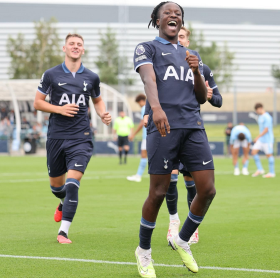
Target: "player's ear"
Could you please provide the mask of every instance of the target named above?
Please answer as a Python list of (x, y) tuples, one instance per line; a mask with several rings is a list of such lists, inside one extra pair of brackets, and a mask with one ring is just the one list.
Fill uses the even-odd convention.
[(156, 21), (156, 25), (159, 26), (160, 25), (160, 21), (159, 17)]
[(65, 51), (66, 53), (66, 49), (65, 44), (62, 49), (64, 53)]

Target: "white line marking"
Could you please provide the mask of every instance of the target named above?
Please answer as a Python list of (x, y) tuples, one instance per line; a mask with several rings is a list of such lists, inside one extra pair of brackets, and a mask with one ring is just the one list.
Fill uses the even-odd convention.
[[(96, 263), (105, 264), (126, 265), (136, 265), (136, 263), (128, 262), (104, 261), (102, 260), (78, 259), (70, 258), (50, 257), (46, 257), (30, 256), (24, 256), (8, 255), (0, 254), (0, 257), (7, 258), (31, 259), (46, 260), (66, 261), (85, 262)], [(271, 270), (253, 269), (239, 268), (219, 267), (212, 267), (206, 266), (204, 267), (200, 267), (200, 269), (218, 270), (237, 271), (255, 272), (268, 273), (275, 273), (280, 274), (280, 270)], [(177, 268), (181, 268), (184, 266), (180, 265), (176, 265), (158, 264), (154, 264), (155, 266), (168, 267)]]

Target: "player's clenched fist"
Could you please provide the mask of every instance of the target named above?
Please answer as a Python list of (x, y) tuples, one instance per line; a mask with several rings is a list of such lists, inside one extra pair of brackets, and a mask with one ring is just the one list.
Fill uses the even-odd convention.
[(147, 129), (149, 115), (144, 115), (143, 120), (144, 127), (146, 127)]
[(102, 122), (108, 126), (111, 122), (112, 119), (110, 113), (108, 112), (106, 112), (102, 114), (101, 117)]
[(67, 104), (63, 106), (59, 106), (59, 114), (63, 115), (64, 116), (70, 117), (74, 117), (74, 115), (78, 113), (79, 109), (79, 106), (75, 104)]
[(199, 72), (199, 61), (197, 56), (195, 55), (190, 55), (189, 51), (187, 49), (186, 54), (186, 58), (184, 59), (188, 62), (189, 66), (192, 70), (194, 74), (200, 73)]
[(207, 90), (207, 99), (208, 101), (212, 99), (213, 94), (213, 90), (214, 89), (210, 88), (208, 81), (206, 81), (205, 84), (207, 88), (208, 92)]

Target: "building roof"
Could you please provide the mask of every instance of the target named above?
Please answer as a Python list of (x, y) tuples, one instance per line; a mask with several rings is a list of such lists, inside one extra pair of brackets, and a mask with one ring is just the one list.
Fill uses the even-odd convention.
[[(116, 23), (123, 20), (118, 18), (121, 13), (119, 6), (101, 5), (45, 4), (15, 3), (0, 3), (0, 22), (29, 22), (41, 20), (41, 18), (48, 19), (55, 16), (59, 22), (81, 22)], [(185, 15), (185, 22), (194, 22), (206, 24), (241, 24), (264, 25), (280, 25), (280, 10), (241, 9), (209, 8), (189, 8), (184, 5)], [(152, 11), (152, 7), (138, 6), (127, 6), (128, 13), (128, 17), (127, 21), (130, 23), (139, 23), (148, 22)]]

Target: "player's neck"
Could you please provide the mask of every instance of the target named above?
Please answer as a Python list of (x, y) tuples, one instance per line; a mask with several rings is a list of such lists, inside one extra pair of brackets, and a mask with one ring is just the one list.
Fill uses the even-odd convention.
[(76, 61), (71, 60), (66, 57), (65, 58), (65, 64), (69, 71), (72, 72), (77, 72), (79, 69), (81, 65), (81, 59), (75, 60)]
[(159, 33), (159, 37), (160, 37), (168, 41), (173, 44), (177, 44), (178, 42), (178, 35), (174, 37), (170, 37), (166, 35), (160, 30)]

